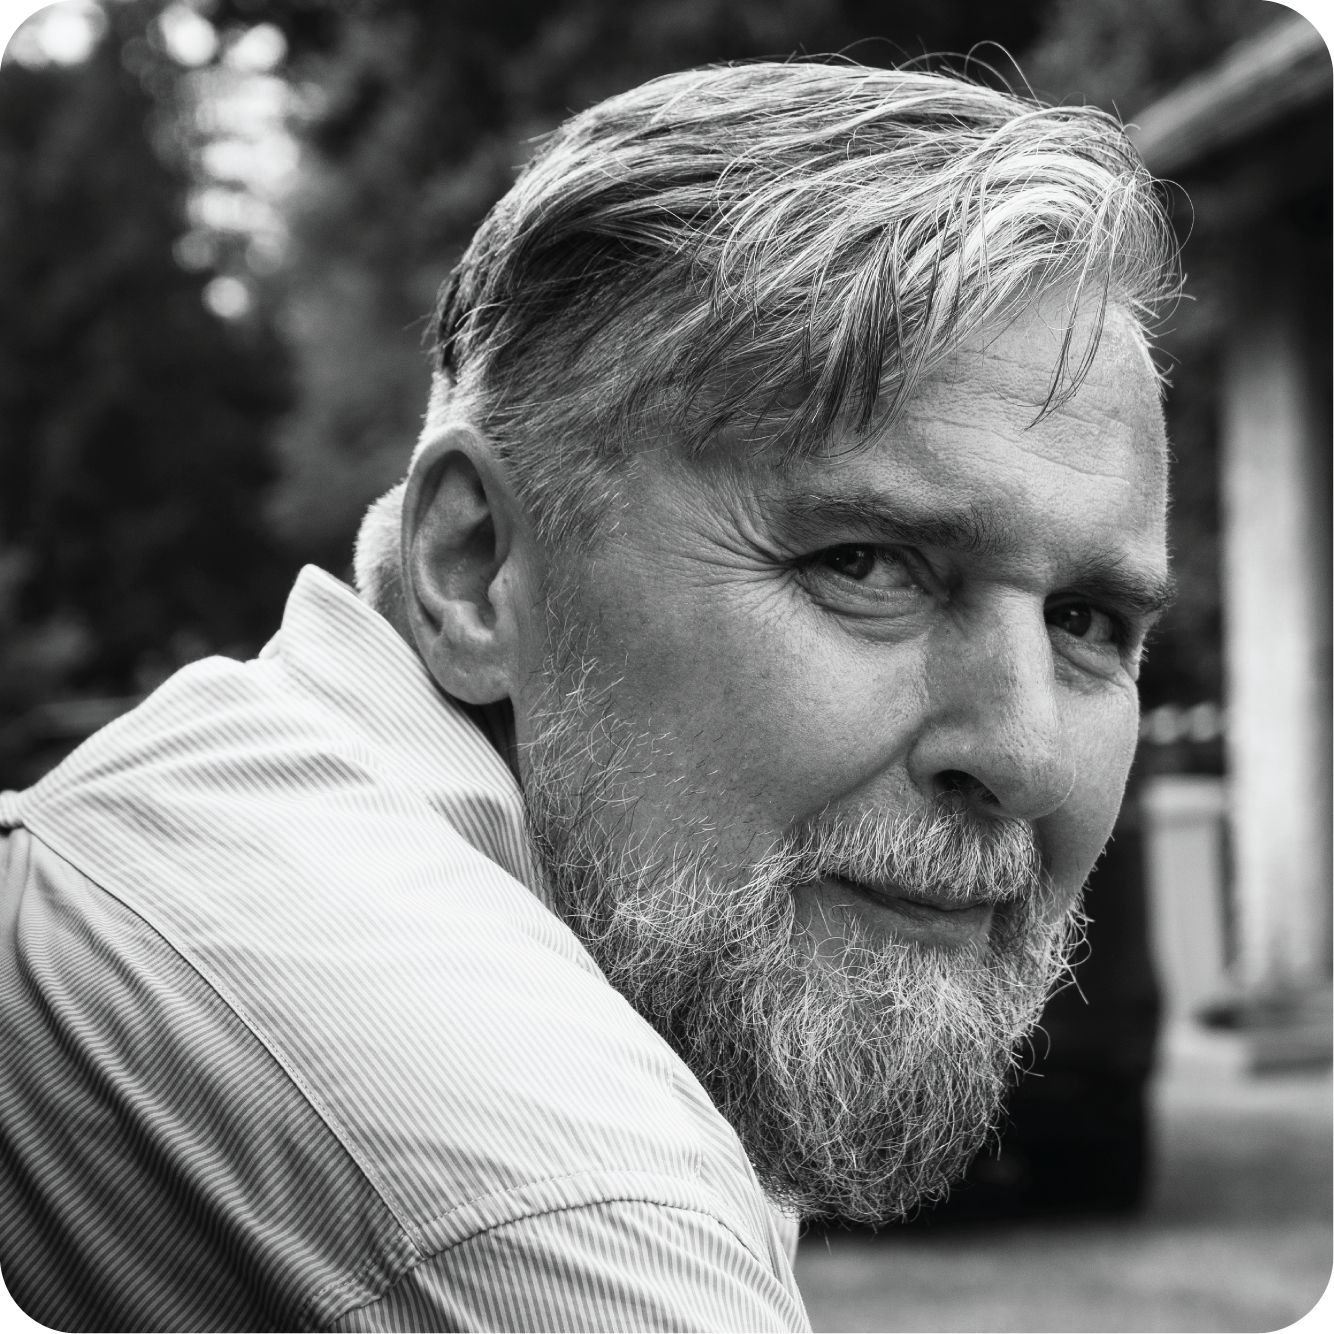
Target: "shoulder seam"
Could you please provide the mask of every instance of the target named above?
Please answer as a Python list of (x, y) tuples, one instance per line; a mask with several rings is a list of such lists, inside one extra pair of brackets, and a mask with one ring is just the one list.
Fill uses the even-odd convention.
[[(367, 1301), (347, 1306), (328, 1318), (327, 1324), (331, 1325), (352, 1312), (364, 1309), (384, 1300), (393, 1289), (423, 1265), (494, 1232), (539, 1218), (594, 1209), (616, 1204), (634, 1204), (678, 1213), (693, 1214), (708, 1220), (732, 1237), (753, 1261), (766, 1270), (772, 1269), (767, 1258), (757, 1253), (751, 1244), (714, 1209), (668, 1203), (632, 1193), (616, 1194), (612, 1193), (576, 1204), (564, 1204), (543, 1208), (536, 1208), (479, 1228), (465, 1236), (434, 1249), (422, 1252), (376, 1295)], [(334, 1283), (316, 1295), (316, 1301), (337, 1288)], [(701, 1193), (712, 1194), (707, 1189), (701, 1187)]]

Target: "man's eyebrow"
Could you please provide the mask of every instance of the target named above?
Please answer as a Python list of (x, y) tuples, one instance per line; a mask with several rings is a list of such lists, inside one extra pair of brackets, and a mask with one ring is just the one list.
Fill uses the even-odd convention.
[(1169, 609), (1176, 597), (1176, 583), (1170, 574), (1137, 570), (1120, 563), (1110, 563), (1092, 566), (1076, 574), (1060, 593), (1085, 597), (1092, 601), (1109, 604), (1146, 620), (1156, 618)]
[(973, 554), (1000, 555), (1012, 547), (974, 508), (919, 507), (873, 488), (834, 492), (798, 491), (783, 496), (778, 506), (784, 517), (796, 524), (824, 528), (840, 526), (865, 532), (868, 536), (882, 535), (904, 545), (936, 546)]

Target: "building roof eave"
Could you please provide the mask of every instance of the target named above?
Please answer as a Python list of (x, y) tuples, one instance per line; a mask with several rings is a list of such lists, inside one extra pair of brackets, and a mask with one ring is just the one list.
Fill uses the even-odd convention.
[(1213, 69), (1191, 79), (1141, 112), (1127, 129), (1149, 170), (1158, 176), (1173, 176), (1186, 172), (1221, 151), (1319, 103), (1334, 87), (1330, 55), (1318, 30), (1305, 19), (1295, 15), (1271, 25), (1261, 33), (1236, 45)]

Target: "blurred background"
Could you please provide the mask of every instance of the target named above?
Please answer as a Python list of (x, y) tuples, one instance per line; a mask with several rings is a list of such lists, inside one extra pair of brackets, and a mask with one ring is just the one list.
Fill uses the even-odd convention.
[(308, 560), (345, 577), (359, 514), (402, 474), (424, 407), (428, 373), (421, 340), (437, 286), (540, 135), (573, 111), (656, 74), (712, 60), (838, 51), (875, 65), (942, 51), (979, 77), (1025, 80), (1047, 100), (1092, 102), (1122, 114), (1166, 190), (1184, 248), (1187, 295), (1160, 331), (1173, 461), (1172, 539), (1181, 598), (1154, 639), (1142, 677), (1143, 741), (1119, 830), (1090, 886), (1091, 948), (1072, 987), (1053, 1000), (1000, 1138), (949, 1202), (877, 1234), (827, 1227), (805, 1237), (798, 1271), (816, 1329), (1275, 1329), (1309, 1311), (1330, 1278), (1330, 57), (1314, 27), (1266, 0), (270, 0), (68, 0), (34, 14), (8, 43), (0, 69), (0, 788), (25, 786), (181, 665), (212, 652), (250, 657), (276, 628), (293, 574)]

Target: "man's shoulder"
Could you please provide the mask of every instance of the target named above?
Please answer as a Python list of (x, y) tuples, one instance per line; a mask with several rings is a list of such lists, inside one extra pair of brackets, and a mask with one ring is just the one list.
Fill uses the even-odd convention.
[[(23, 795), (22, 821), (48, 848), (148, 925), (225, 1002), (351, 1156), (416, 1244), (429, 1252), (521, 1215), (613, 1198), (637, 1198), (718, 1213), (748, 1232), (754, 1186), (738, 1144), (684, 1065), (609, 985), (569, 929), (441, 810), (440, 798), (381, 760), (371, 739), (282, 678), (280, 665), (204, 663), (50, 783)], [(482, 826), (513, 818), (466, 782), (458, 791)], [(217, 1115), (247, 1119), (246, 1089)]]

